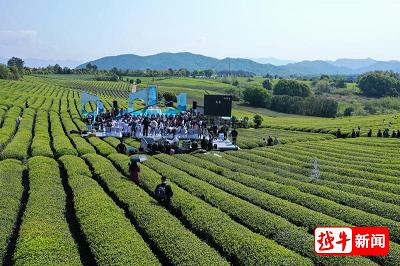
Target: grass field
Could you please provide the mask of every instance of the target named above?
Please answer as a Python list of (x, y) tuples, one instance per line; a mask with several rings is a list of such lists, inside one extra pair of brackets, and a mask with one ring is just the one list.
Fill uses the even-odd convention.
[[(234, 105), (234, 114), (239, 117), (260, 114), (264, 117), (263, 129), (240, 129), (238, 142), (242, 151), (220, 153), (214, 152), (198, 155), (155, 155), (141, 166), (140, 185), (135, 185), (128, 177), (128, 156), (116, 153), (117, 138), (85, 138), (70, 132), (84, 130), (80, 107), (80, 91), (87, 90), (97, 93), (106, 100), (106, 108), (110, 108), (114, 99), (123, 100), (121, 92), (129, 91), (124, 82), (112, 84), (86, 80), (27, 77), (20, 81), (0, 81), (0, 229), (0, 258), (4, 265), (271, 265), (400, 265), (400, 160), (397, 156), (400, 145), (400, 139), (373, 138), (335, 139), (332, 133), (339, 127), (346, 133), (360, 125), (363, 136), (369, 128), (399, 127), (399, 121), (395, 115), (377, 115), (332, 119), (298, 116), (290, 116)], [(388, 257), (319, 257), (313, 251), (313, 229), (319, 225), (387, 226), (390, 230), (390, 252)], [(160, 81), (160, 90), (179, 92), (186, 89), (194, 99), (200, 99), (204, 89), (216, 94), (226, 89), (225, 83), (169, 79)], [(154, 189), (162, 176), (166, 176), (174, 192), (171, 206), (166, 208), (158, 204), (154, 197)], [(262, 137), (279, 137), (282, 144), (271, 147), (263, 147)], [(318, 179), (311, 178), (314, 161), (318, 163), (320, 174)], [(126, 145), (137, 146), (137, 141), (126, 140)], [(15, 121), (20, 114), (22, 119), (18, 125)]]

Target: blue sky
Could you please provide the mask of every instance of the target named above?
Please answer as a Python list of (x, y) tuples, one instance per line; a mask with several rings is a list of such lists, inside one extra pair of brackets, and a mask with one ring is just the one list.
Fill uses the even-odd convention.
[(400, 59), (400, 1), (394, 0), (258, 0), (201, 0), (197, 1), (173, 0), (109, 0), (0, 0), (0, 57), (7, 58), (14, 55), (26, 58), (56, 59), (84, 61), (98, 58), (104, 56), (131, 53), (142, 55), (147, 55), (165, 51), (172, 52), (189, 51), (219, 58), (230, 57), (267, 57), (271, 56), (284, 59), (303, 60), (370, 57), (383, 60)]

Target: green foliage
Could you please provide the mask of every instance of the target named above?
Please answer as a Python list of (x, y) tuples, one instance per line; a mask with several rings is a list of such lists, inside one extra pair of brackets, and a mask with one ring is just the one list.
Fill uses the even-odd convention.
[[(245, 189), (247, 187), (239, 185), (234, 188), (235, 192), (232, 193), (230, 182), (225, 178), (207, 171), (200, 167), (195, 166), (192, 164), (185, 163), (167, 155), (159, 155), (155, 157), (165, 164), (149, 161), (145, 163), (151, 167), (151, 168), (166, 176), (175, 182), (176, 181), (180, 186), (184, 186), (195, 195), (199, 196), (201, 190), (207, 191), (207, 196), (212, 200), (212, 204), (218, 206), (225, 191), (235, 195), (240, 194), (239, 198), (247, 199), (254, 196), (254, 192), (245, 196), (243, 194), (250, 191)], [(230, 228), (232, 231), (228, 234), (240, 233), (241, 237), (236, 237), (236, 240), (230, 239), (228, 243), (224, 243), (223, 245), (230, 245), (226, 248), (235, 254), (236, 261), (247, 266), (253, 264), (252, 259), (244, 254), (241, 254), (242, 250), (235, 250), (240, 246), (246, 247), (247, 246), (246, 242), (249, 232), (243, 228), (238, 227), (234, 224), (230, 224), (229, 220), (221, 217), (219, 219), (216, 212), (209, 210), (209, 222), (212, 227), (207, 230), (209, 231), (213, 231), (213, 227), (219, 224), (225, 224), (224, 226), (220, 225), (220, 228)], [(272, 249), (269, 251), (277, 256), (282, 252), (286, 254), (282, 255), (285, 259), (285, 263), (295, 263), (308, 264), (307, 259), (293, 256), (292, 251), (281, 249), (283, 247), (275, 246), (266, 247), (265, 244), (270, 245), (269, 240), (264, 239), (257, 237), (257, 242), (251, 245), (262, 245), (257, 250)], [(268, 226), (273, 227), (266, 230), (285, 230), (279, 227), (279, 222), (275, 219), (271, 220), (268, 219)], [(247, 205), (247, 210), (249, 213), (237, 219), (246, 223), (244, 217), (250, 216), (253, 211), (258, 212), (258, 209), (253, 205)], [(222, 190), (217, 197), (212, 195), (216, 193), (217, 190), (206, 185), (206, 183), (196, 181), (196, 179), (200, 179)], [(238, 206), (231, 210), (235, 212), (235, 216), (245, 212), (246, 208), (242, 209), (239, 204)], [(256, 257), (263, 261), (263, 265), (268, 262), (270, 258), (266, 258), (261, 254), (257, 254)], [(226, 211), (230, 206), (219, 206)], [(197, 178), (195, 179), (184, 173), (182, 171), (189, 172), (187, 173)], [(293, 260), (300, 260), (303, 259), (303, 262), (289, 262)], [(280, 225), (288, 224), (287, 221), (282, 221)], [(294, 227), (291, 226), (291, 232), (295, 232)], [(214, 236), (215, 241), (220, 240)], [(277, 222), (276, 227), (274, 227), (275, 221)], [(240, 203), (236, 198), (235, 202)], [(239, 243), (230, 243), (229, 242), (231, 241)], [(277, 259), (277, 261), (282, 261), (282, 259)], [(210, 189), (212, 191), (210, 192), (206, 190)], [(173, 167), (177, 167), (180, 171)], [(307, 241), (302, 239), (299, 241)], [(235, 198), (229, 197), (233, 200)], [(261, 219), (260, 224), (263, 223)], [(259, 220), (260, 216), (256, 219)], [(278, 208), (282, 209), (282, 206)], [(217, 218), (219, 222), (216, 221)], [(222, 203), (226, 204), (230, 203)]]
[(338, 88), (346, 88), (346, 83), (345, 79), (341, 78), (337, 79), (335, 81), (335, 87)]
[[(312, 259), (317, 263), (328, 264), (332, 264), (334, 259), (343, 263), (348, 260), (344, 258), (331, 259), (333, 258), (322, 258), (314, 255), (313, 237), (305, 231), (301, 227), (297, 227), (281, 217), (261, 209), (228, 193), (223, 192), (216, 188), (210, 185), (198, 185), (194, 187), (202, 189), (196, 189), (189, 186), (189, 190), (198, 196), (207, 199), (212, 197), (212, 204), (217, 206), (244, 223), (249, 227), (263, 235), (265, 235), (288, 248)], [(236, 180), (247, 179), (248, 175), (231, 172), (228, 168), (221, 167), (206, 160), (197, 157), (185, 155), (178, 155), (173, 158), (178, 158), (184, 162), (172, 159), (168, 160), (168, 164), (182, 170), (195, 177), (208, 176), (211, 178), (222, 179), (217, 175), (223, 175), (230, 179)], [(185, 180), (179, 181), (182, 177), (182, 173), (175, 175), (181, 178), (176, 178), (181, 186), (186, 187), (189, 182)], [(356, 259), (350, 258), (349, 260), (354, 262), (358, 261), (369, 264), (371, 263), (364, 259)], [(203, 193), (208, 194), (207, 198)], [(196, 182), (201, 183), (201, 181)]]
[(16, 66), (13, 66), (9, 68), (10, 70), (9, 80), (10, 79), (14, 80), (18, 80), (22, 77), (21, 76), (20, 72)]
[(354, 111), (354, 108), (352, 107), (347, 107), (344, 112), (344, 116), (351, 116)]
[(316, 94), (330, 93), (332, 88), (331, 83), (330, 84), (329, 80), (323, 79), (319, 80), (318, 80), (315, 85), (315, 90)]
[(284, 144), (307, 141), (326, 140), (332, 139), (335, 137), (330, 134), (320, 134), (304, 132), (285, 130), (276, 129), (270, 128), (263, 128), (255, 129), (251, 128), (249, 129), (238, 129), (239, 135), (237, 142), (238, 146), (242, 149), (252, 149), (257, 147), (261, 147), (266, 145), (265, 141), (262, 140), (262, 138), (266, 138), (269, 136), (273, 137), (278, 137), (280, 142)]
[(61, 182), (60, 173), (58, 164), (55, 160), (45, 157), (38, 156), (32, 158), (28, 161), (29, 179), (29, 198), (23, 218), (13, 259), (16, 265), (81, 265), (78, 249), (70, 233), (68, 225), (65, 216), (66, 197)]
[(91, 173), (88, 167), (82, 159), (74, 156), (67, 155), (59, 158), (68, 174), (68, 182), (73, 192), (74, 198), (74, 205), (77, 215), (77, 219), (84, 234), (94, 255), (96, 262), (100, 265), (159, 265), (159, 262), (140, 235), (125, 216), (124, 213), (103, 190), (96, 181), (91, 178)]
[(75, 134), (71, 134), (70, 137), (80, 156), (81, 155), (82, 155), (90, 153), (96, 153), (96, 151), (90, 143), (89, 143), (83, 138), (79, 135)]
[(267, 107), (270, 105), (271, 99), (271, 94), (266, 90), (261, 88), (255, 87), (248, 87), (250, 88), (246, 88), (243, 92), (243, 97), (244, 101), (248, 102), (251, 106), (260, 107)]
[(290, 113), (295, 114), (299, 114), (312, 116), (331, 117), (335, 117), (337, 113), (338, 105), (337, 101), (332, 100), (320, 97), (302, 97), (283, 95), (274, 95), (272, 98), (271, 109), (276, 111)]
[(273, 89), (274, 96), (275, 95), (287, 95), (292, 96), (307, 97), (311, 95), (311, 91), (310, 87), (306, 84), (295, 80), (280, 79), (275, 85)]
[(7, 61), (7, 66), (11, 68), (12, 67), (16, 67), (19, 71), (23, 71), (24, 65), (24, 61), (22, 59), (15, 57), (13, 57)]
[(2, 64), (0, 64), (0, 79), (9, 79), (10, 77), (10, 69), (6, 66)]
[(256, 114), (253, 118), (253, 121), (255, 125), (255, 128), (259, 128), (261, 125), (263, 121), (263, 119), (260, 115)]
[(8, 159), (6, 160), (0, 161), (0, 226), (0, 261), (4, 261), (3, 260), (6, 254), (7, 248), (11, 235), (13, 231), (21, 201), (23, 191), (22, 180), (22, 175), (25, 168), (20, 161), (12, 159)]
[(19, 107), (11, 107), (5, 115), (3, 125), (0, 129), (0, 149), (4, 147), (13, 136), (17, 128), (17, 125), (16, 120), (19, 116), (21, 112), (22, 109)]
[(399, 111), (400, 111), (400, 101), (399, 97), (385, 97), (381, 98), (375, 99), (370, 99), (364, 102), (364, 108), (369, 114), (384, 113), (395, 113)]
[[(218, 209), (208, 207), (201, 201), (193, 197), (185, 199), (182, 194), (181, 198), (177, 191), (178, 196), (174, 198), (173, 204), (175, 209), (177, 207), (190, 222), (195, 229), (200, 230), (205, 233), (230, 256), (238, 263), (244, 265), (263, 264), (274, 264), (278, 262), (286, 264), (299, 263), (303, 265), (310, 264), (309, 260), (300, 256), (265, 238), (250, 231), (246, 228), (236, 223), (225, 214)], [(193, 179), (189, 177), (181, 171), (177, 170), (169, 165), (170, 164), (177, 166), (177, 164), (173, 164), (174, 158), (167, 155), (159, 155), (156, 157), (164, 163), (157, 162), (153, 160), (146, 161), (146, 165), (182, 186), (184, 183), (186, 188), (189, 186), (191, 193), (197, 194), (196, 189), (200, 184)], [(198, 174), (196, 177), (209, 182), (212, 177)], [(245, 254), (248, 249), (252, 249), (255, 253), (253, 258)], [(211, 194), (207, 193), (207, 198), (213, 199), (212, 205), (217, 204)], [(223, 236), (227, 234), (232, 235), (229, 239)], [(204, 185), (200, 185), (203, 189), (207, 189)], [(227, 210), (228, 206), (222, 208)], [(254, 240), (249, 242), (250, 238)], [(188, 167), (182, 163), (186, 168)], [(211, 182), (214, 186), (216, 184)]]
[(115, 153), (117, 152), (115, 148), (106, 142), (96, 137), (90, 137), (86, 139), (95, 147), (95, 148), (101, 155), (106, 156), (111, 155), (109, 154)]
[(398, 96), (400, 92), (400, 80), (398, 74), (391, 72), (386, 72), (376, 71), (374, 72), (370, 72), (366, 73), (359, 77), (358, 84), (360, 88), (363, 95), (371, 97), (394, 96)]
[(166, 102), (170, 102), (166, 105), (169, 106), (173, 106), (173, 102), (177, 102), (177, 97), (174, 93), (170, 92), (164, 92), (163, 91), (162, 96)]
[(71, 143), (69, 139), (65, 134), (64, 130), (61, 123), (59, 115), (55, 112), (50, 112), (51, 136), (52, 134), (53, 139), (52, 143), (55, 151), (55, 155), (56, 157), (60, 157), (64, 155), (77, 155), (77, 152)]
[[(299, 224), (307, 227), (311, 233), (318, 224), (332, 225), (339, 224), (344, 225), (349, 222), (355, 225), (374, 225), (379, 226), (384, 225), (390, 227), (391, 235), (391, 239), (393, 239), (393, 233), (399, 231), (396, 227), (397, 222), (389, 219), (385, 219), (373, 214), (366, 213), (356, 209), (342, 206), (331, 201), (326, 201), (319, 199), (317, 204), (315, 204), (316, 197), (308, 194), (314, 188), (308, 189), (305, 182), (310, 182), (310, 178), (300, 183), (298, 187), (305, 186), (308, 193), (302, 193), (295, 189), (288, 187), (284, 193), (278, 189), (279, 185), (277, 186), (270, 182), (263, 184), (263, 181), (255, 179), (251, 181), (243, 174), (237, 177), (233, 174), (228, 176), (224, 174), (225, 176), (243, 184), (254, 187), (257, 185), (256, 189), (260, 191), (267, 192), (268, 194), (256, 192), (242, 191), (244, 198), (265, 197), (270, 194), (280, 197), (289, 202), (294, 202), (307, 207), (302, 211), (291, 212), (282, 209), (283, 203), (278, 204), (276, 201), (266, 199), (262, 201), (259, 199), (254, 203), (275, 213), (279, 209), (278, 214), (288, 219), (296, 224), (297, 219), (301, 220)], [(254, 159), (258, 158), (248, 153), (230, 153), (216, 160), (211, 155), (198, 155), (200, 157), (237, 172), (245, 173), (252, 176), (277, 182), (281, 177), (276, 178), (270, 174), (271, 169), (280, 176), (284, 175), (286, 169), (280, 162), (270, 165), (274, 160), (264, 157), (259, 161)], [(395, 265), (400, 262), (400, 246), (391, 242), (391, 253), (390, 257), (375, 257), (375, 259), (381, 263)], [(286, 177), (286, 184), (293, 185), (292, 178), (297, 175), (290, 172)], [(303, 212), (311, 209), (321, 214), (326, 214), (327, 217), (313, 214), (306, 214)], [(226, 184), (223, 186), (228, 189), (230, 187)], [(270, 204), (276, 204), (278, 206), (274, 207)], [(343, 219), (339, 222), (336, 218)], [(302, 213), (301, 217), (298, 213)]]
[(269, 79), (265, 79), (262, 83), (263, 88), (267, 89), (268, 90), (272, 90), (272, 84), (270, 80)]
[[(109, 160), (98, 155), (90, 154), (83, 157), (94, 169), (95, 174), (104, 182), (109, 190), (117, 196), (119, 200), (127, 206), (131, 215), (135, 217), (139, 227), (146, 233), (151, 240), (170, 262), (172, 265), (229, 265), (220, 255), (183, 226), (178, 219), (170, 214), (165, 208), (160, 205), (144, 191), (134, 184), (115, 169)], [(149, 188), (149, 191), (153, 191), (156, 185), (160, 182), (160, 178), (158, 178), (143, 166), (141, 170), (141, 183), (146, 182), (148, 178), (152, 178), (152, 184)], [(129, 157), (119, 154), (113, 154), (108, 157), (127, 173), (128, 168)], [(173, 187), (174, 192), (178, 189)]]
[(1, 158), (4, 159), (9, 158), (13, 158), (22, 160), (27, 158), (29, 146), (32, 138), (32, 129), (35, 115), (35, 111), (30, 108), (24, 110), (24, 113), (22, 117), (22, 120), (16, 133), (10, 144), (6, 146), (6, 147), (1, 154)]

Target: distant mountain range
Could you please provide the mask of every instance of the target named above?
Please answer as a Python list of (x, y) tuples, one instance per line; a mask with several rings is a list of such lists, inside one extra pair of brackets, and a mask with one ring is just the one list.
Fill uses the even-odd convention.
[[(288, 76), (289, 75), (315, 75), (326, 74), (333, 75), (337, 74), (344, 75), (353, 75), (375, 70), (391, 70), (396, 72), (400, 72), (400, 61), (378, 61), (370, 58), (362, 59), (338, 59), (334, 61), (323, 61), (321, 60), (296, 62), (288, 60), (283, 60), (272, 58), (245, 59), (241, 58), (229, 58), (219, 59), (202, 55), (184, 52), (182, 53), (163, 53), (147, 56), (142, 56), (131, 54), (104, 57), (96, 60), (90, 61), (90, 63), (95, 64), (100, 69), (109, 70), (115, 67), (119, 69), (141, 70), (150, 69), (164, 70), (170, 68), (174, 69), (185, 68), (191, 70), (199, 70), (212, 69), (215, 71), (221, 71), (225, 70), (238, 71), (240, 70), (254, 73), (258, 75), (264, 75), (266, 74)], [(78, 68), (84, 68), (89, 61), (77, 67)]]
[(279, 59), (272, 57), (264, 57), (260, 58), (247, 58), (255, 62), (262, 64), (271, 64), (276, 66), (280, 66), (292, 63), (296, 63), (298, 61), (291, 60)]
[[(99, 70), (109, 70), (115, 67), (119, 69), (141, 70), (150, 69), (165, 70), (170, 68), (175, 69), (185, 68), (191, 70), (199, 70), (212, 69), (215, 71), (244, 71), (253, 73), (259, 75), (263, 75), (267, 74), (284, 76), (295, 75), (317, 75), (324, 74), (333, 75), (337, 74), (344, 75), (354, 75), (375, 70), (390, 70), (396, 72), (400, 72), (400, 61), (378, 61), (371, 58), (361, 59), (351, 59), (343, 58), (332, 61), (326, 61), (320, 60), (296, 62), (289, 60), (283, 60), (270, 57), (254, 59), (234, 58), (229, 58), (219, 59), (202, 55), (185, 52), (180, 53), (163, 53), (147, 56), (142, 56), (131, 54), (125, 54), (121, 55), (105, 57), (95, 60), (89, 62), (96, 65)], [(26, 66), (33, 67), (44, 67), (57, 64), (69, 67), (84, 68), (88, 62), (81, 64), (81, 62), (70, 60), (45, 60), (28, 58), (24, 60)], [(8, 59), (0, 58), (0, 63), (6, 63)]]

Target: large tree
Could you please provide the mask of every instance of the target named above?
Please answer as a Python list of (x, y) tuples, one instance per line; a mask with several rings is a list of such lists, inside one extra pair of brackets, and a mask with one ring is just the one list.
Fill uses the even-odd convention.
[(251, 106), (260, 107), (268, 107), (270, 104), (272, 95), (266, 90), (262, 88), (256, 87), (248, 87), (250, 88), (246, 88), (243, 92), (243, 97), (244, 101), (248, 102)]
[(209, 78), (213, 75), (214, 71), (211, 69), (206, 69), (208, 70), (204, 70), (204, 75), (208, 78)]
[(22, 71), (24, 67), (24, 62), (21, 58), (13, 57), (12, 58), (8, 60), (7, 64), (10, 69), (13, 65), (14, 66), (20, 71)]
[(371, 97), (394, 96), (398, 96), (400, 91), (400, 80), (398, 75), (392, 72), (373, 71), (375, 72), (369, 72), (364, 74), (360, 77), (358, 81), (358, 85), (363, 95)]
[(268, 90), (272, 90), (272, 85), (269, 79), (265, 79), (262, 84), (263, 88), (264, 88)]
[(307, 97), (311, 95), (311, 90), (309, 86), (307, 84), (294, 80), (292, 80), (282, 79), (278, 81), (273, 90), (275, 95), (285, 95), (294, 96)]
[(0, 79), (8, 79), (10, 75), (10, 71), (8, 67), (2, 64), (0, 64)]
[(329, 92), (331, 91), (332, 87), (330, 81), (327, 79), (321, 79), (317, 81), (315, 85), (315, 90), (316, 94), (330, 93)]

